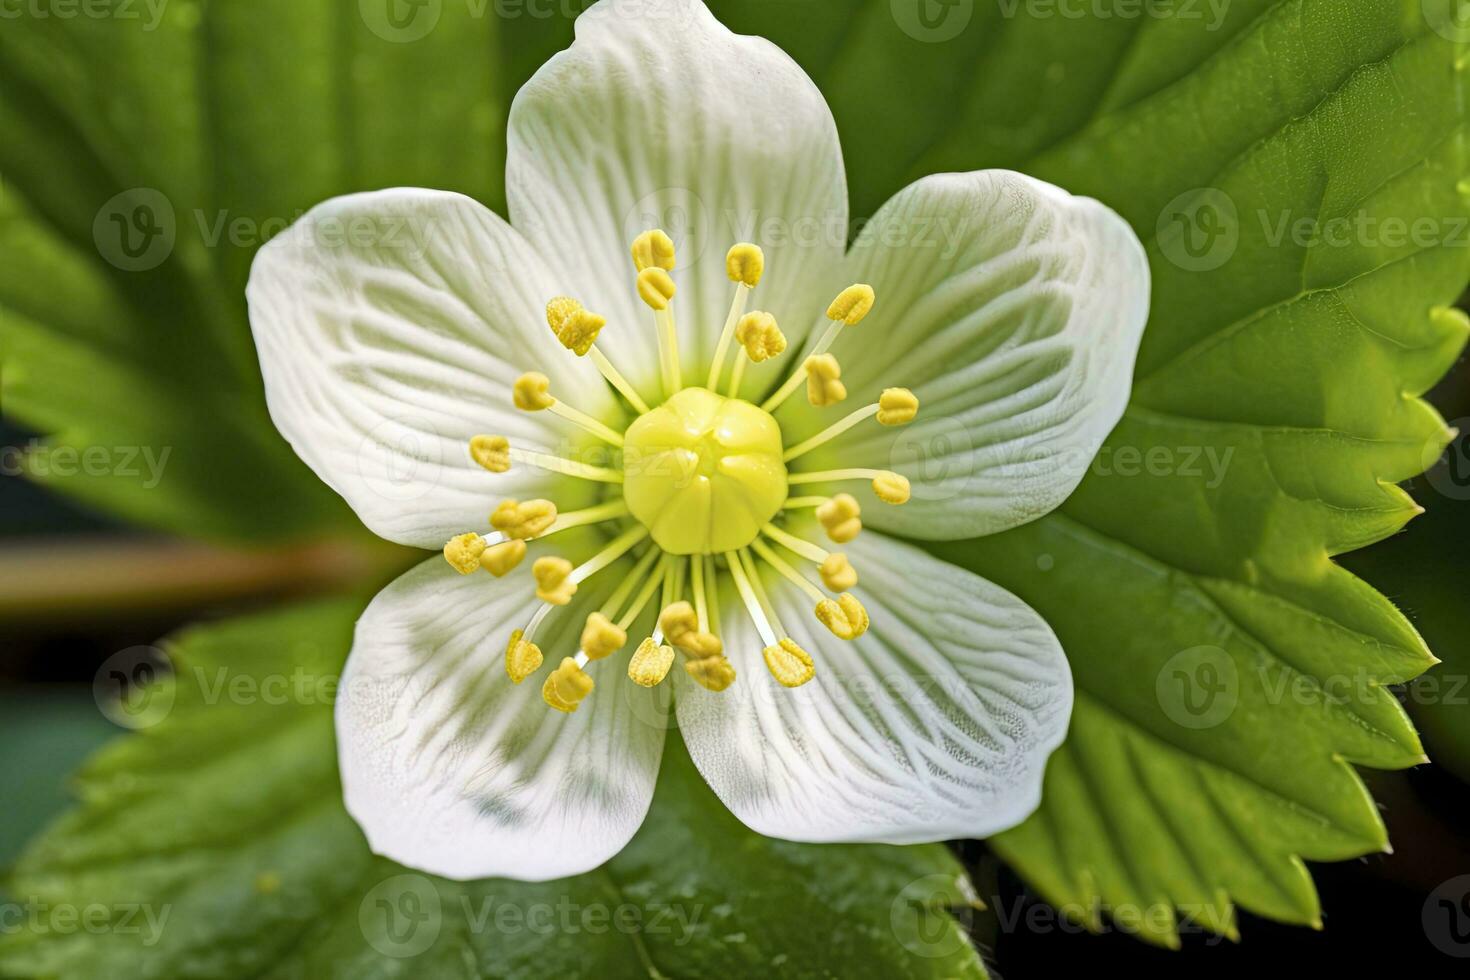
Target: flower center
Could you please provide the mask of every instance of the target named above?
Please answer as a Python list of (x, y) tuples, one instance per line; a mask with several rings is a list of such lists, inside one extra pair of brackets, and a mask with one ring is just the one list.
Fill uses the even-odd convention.
[(694, 387), (681, 390), (663, 404), (640, 416), (624, 434), (624, 498), (633, 517), (647, 527), (656, 545), (675, 555), (717, 554), (744, 548), (757, 538), (763, 526), (779, 512), (787, 496), (787, 475), (780, 429), (772, 416), (749, 402)]

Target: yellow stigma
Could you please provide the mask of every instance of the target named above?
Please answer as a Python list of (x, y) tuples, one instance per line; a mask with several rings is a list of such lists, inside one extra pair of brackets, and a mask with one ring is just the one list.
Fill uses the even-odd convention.
[(567, 348), (579, 356), (585, 356), (596, 340), (599, 332), (606, 323), (605, 318), (585, 309), (580, 302), (570, 297), (556, 297), (549, 302), (546, 309), (547, 322), (559, 341)]
[(672, 278), (667, 271), (658, 267), (649, 267), (642, 270), (637, 276), (637, 290), (640, 297), (649, 307), (656, 311), (663, 311), (667, 309), (676, 292), (676, 288)]
[(485, 542), (479, 534), (471, 532), (457, 536), (449, 540), (444, 547), (443, 552), (448, 563), (462, 575), (472, 574), (480, 565), (480, 559), (486, 548)]
[(881, 391), (876, 418), (879, 423), (886, 426), (895, 426), (909, 423), (916, 417), (919, 407), (919, 400), (908, 388), (889, 388)]
[(577, 584), (569, 579), (573, 568), (572, 563), (562, 557), (544, 556), (535, 561), (532, 567), (532, 573), (537, 585), (536, 596), (543, 601), (555, 605), (566, 605), (577, 590)]
[(736, 324), (735, 339), (744, 349), (750, 360), (757, 363), (778, 355), (786, 351), (787, 341), (780, 329), (774, 316), (765, 312), (755, 311), (744, 315)]
[(909, 480), (896, 472), (884, 472), (874, 478), (872, 482), (872, 487), (875, 494), (880, 500), (887, 504), (898, 505), (905, 504), (911, 497), (911, 488)]
[(845, 493), (840, 493), (816, 508), (816, 517), (823, 526), (829, 538), (836, 543), (845, 543), (855, 539), (862, 529), (860, 506), (855, 498)]
[(594, 685), (592, 677), (580, 668), (574, 658), (568, 657), (562, 660), (560, 664), (547, 678), (542, 690), (543, 698), (549, 706), (559, 711), (570, 714), (576, 710), (580, 702), (592, 692)]
[(777, 644), (765, 647), (763, 653), (766, 664), (772, 675), (784, 686), (790, 688), (799, 687), (814, 678), (814, 663), (810, 655), (789, 638), (781, 638)]
[(705, 658), (688, 660), (685, 664), (686, 672), (701, 686), (713, 692), (725, 691), (735, 681), (736, 673), (733, 666), (725, 656), (712, 656)]
[(665, 551), (678, 555), (720, 553), (748, 545), (779, 510), (788, 492), (780, 429), (769, 414), (744, 401), (726, 398), (701, 388), (687, 388), (633, 422), (624, 435), (624, 498), (632, 515), (648, 528), (655, 542)]
[(518, 684), (535, 672), (543, 663), (543, 653), (537, 645), (523, 639), (524, 633), (518, 629), (513, 632), (507, 645), (505, 660), (506, 671), (513, 683)]
[(555, 505), (544, 499), (529, 500), (523, 503), (508, 499), (500, 503), (490, 517), (491, 526), (511, 538), (518, 539), (532, 538), (546, 531), (556, 521), (557, 513)]
[(840, 320), (849, 326), (855, 325), (866, 316), (874, 304), (875, 294), (871, 286), (864, 284), (854, 284), (843, 290), (830, 304), (826, 315), (829, 320)]
[(760, 281), (764, 268), (764, 252), (756, 245), (749, 243), (735, 244), (728, 252), (726, 258), (727, 276), (733, 282), (743, 283), (747, 287), (754, 288)]
[(525, 411), (539, 411), (552, 407), (556, 400), (549, 393), (549, 377), (538, 372), (529, 372), (522, 375), (513, 383), (513, 400), (516, 408)]
[(480, 567), (496, 577), (502, 577), (518, 566), (528, 551), (524, 540), (512, 539), (486, 549), (480, 558)]
[(602, 659), (620, 650), (627, 643), (627, 634), (600, 612), (593, 612), (588, 616), (580, 640), (580, 647), (590, 660)]
[(650, 636), (641, 643), (631, 658), (628, 669), (628, 676), (634, 682), (645, 687), (653, 687), (662, 682), (671, 669), (675, 656), (673, 648), (667, 645), (659, 645)]
[(632, 242), (631, 253), (636, 269), (641, 272), (649, 268), (656, 268), (671, 272), (675, 267), (675, 246), (670, 237), (662, 230), (654, 229), (642, 233)]
[(509, 440), (502, 436), (488, 435), (475, 435), (470, 442), (470, 453), (473, 460), (491, 473), (504, 473), (510, 469)]
[(844, 553), (830, 553), (820, 566), (820, 575), (827, 588), (831, 590), (840, 592), (854, 587), (859, 579), (857, 573)]
[(832, 354), (821, 354), (806, 358), (808, 402), (815, 407), (825, 407), (843, 400), (848, 396), (845, 386), (840, 380), (841, 369), (837, 360)]
[(865, 633), (869, 625), (869, 617), (864, 607), (852, 594), (843, 592), (837, 600), (823, 599), (816, 606), (815, 613), (819, 621), (838, 637), (844, 640), (852, 640)]

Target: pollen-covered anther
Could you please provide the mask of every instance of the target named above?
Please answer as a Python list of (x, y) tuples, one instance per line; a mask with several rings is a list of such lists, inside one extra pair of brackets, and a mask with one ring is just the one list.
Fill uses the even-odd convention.
[(588, 310), (577, 300), (565, 296), (554, 298), (547, 303), (546, 314), (548, 324), (562, 345), (579, 356), (585, 356), (596, 340), (599, 332), (606, 323), (605, 318)]
[(875, 293), (871, 286), (864, 284), (855, 284), (846, 288), (832, 301), (826, 313), (828, 320), (840, 320), (849, 326), (856, 325), (870, 312), (875, 300)]
[(549, 394), (549, 377), (538, 372), (528, 372), (518, 377), (513, 386), (513, 399), (515, 407), (523, 411), (539, 411), (551, 408), (557, 400)]
[(723, 645), (719, 637), (712, 633), (695, 631), (684, 634), (677, 646), (695, 659), (700, 659), (718, 656), (723, 654)]
[(692, 635), (698, 631), (698, 622), (696, 613), (692, 605), (686, 601), (680, 601), (669, 605), (659, 614), (658, 625), (664, 636), (675, 645), (682, 646), (686, 636)]
[(502, 577), (517, 567), (526, 555), (528, 549), (524, 540), (512, 539), (487, 548), (480, 558), (480, 567), (497, 578)]
[(620, 650), (627, 642), (627, 633), (600, 612), (593, 612), (588, 616), (580, 638), (580, 647), (590, 660), (602, 659)]
[(545, 532), (557, 519), (557, 509), (551, 501), (538, 499), (522, 502), (508, 499), (501, 502), (490, 516), (490, 524), (497, 530), (513, 539), (528, 539)]
[(844, 400), (847, 396), (846, 386), (840, 381), (841, 369), (837, 360), (832, 354), (821, 354), (808, 357), (804, 365), (807, 376), (807, 390), (809, 403), (815, 407), (825, 407)]
[(555, 605), (566, 605), (577, 590), (577, 584), (569, 579), (573, 569), (572, 563), (563, 558), (554, 556), (543, 556), (535, 561), (532, 567), (532, 572), (537, 585), (536, 596), (543, 601)]
[(645, 639), (639, 646), (630, 660), (628, 671), (629, 678), (635, 683), (645, 687), (653, 687), (662, 682), (669, 672), (675, 658), (675, 651), (671, 646), (659, 644), (650, 637)]
[(671, 238), (661, 229), (652, 229), (639, 234), (632, 243), (631, 252), (636, 269), (641, 272), (649, 268), (656, 268), (671, 272), (675, 267), (675, 247)]
[(750, 360), (758, 363), (781, 354), (787, 349), (787, 341), (780, 329), (774, 316), (767, 312), (756, 311), (743, 315), (736, 325), (735, 339), (744, 349)]
[(507, 645), (505, 660), (506, 671), (513, 683), (518, 684), (540, 668), (543, 661), (543, 653), (536, 644), (525, 640), (523, 631), (518, 629), (513, 632)]
[(823, 599), (816, 605), (815, 612), (817, 619), (841, 640), (853, 640), (866, 632), (869, 626), (869, 616), (859, 600), (849, 593), (843, 592), (837, 600)]
[(734, 682), (736, 675), (735, 669), (728, 659), (722, 655), (686, 660), (684, 669), (694, 681), (704, 688), (713, 692), (720, 692), (725, 690)]
[(798, 687), (813, 679), (815, 672), (814, 663), (810, 655), (790, 638), (782, 638), (777, 644), (765, 647), (763, 651), (763, 656), (769, 671), (779, 683), (788, 688)]
[(639, 272), (637, 279), (637, 291), (643, 302), (655, 311), (663, 311), (667, 309), (676, 292), (674, 281), (667, 271), (654, 265)]
[(829, 539), (839, 544), (848, 542), (856, 538), (863, 527), (860, 518), (861, 510), (857, 500), (849, 494), (839, 493), (816, 508), (815, 514), (818, 520), (823, 526)]
[(887, 388), (880, 394), (876, 418), (879, 423), (886, 426), (894, 426), (907, 424), (915, 418), (919, 409), (919, 400), (908, 388)]
[(558, 667), (547, 677), (542, 690), (543, 698), (549, 706), (559, 711), (570, 714), (576, 710), (579, 705), (592, 691), (595, 685), (592, 677), (579, 667), (575, 658), (568, 657), (563, 659)]
[(833, 591), (841, 592), (854, 587), (858, 580), (858, 575), (855, 569), (851, 564), (845, 554), (833, 552), (829, 554), (820, 567), (820, 575), (827, 588)]
[(876, 476), (872, 481), (872, 488), (876, 496), (886, 504), (899, 505), (906, 503), (911, 497), (911, 486), (909, 480), (900, 474), (888, 470)]
[(486, 551), (486, 543), (479, 533), (470, 532), (451, 538), (445, 545), (443, 551), (446, 560), (461, 576), (473, 573), (480, 565), (481, 556)]
[(497, 473), (507, 472), (511, 466), (508, 438), (502, 436), (481, 434), (473, 437), (470, 442), (469, 447), (471, 458), (478, 464), (490, 472)]
[(754, 288), (759, 282), (764, 272), (764, 255), (759, 246), (751, 243), (740, 243), (731, 247), (726, 256), (727, 276), (733, 282), (743, 283), (747, 287)]

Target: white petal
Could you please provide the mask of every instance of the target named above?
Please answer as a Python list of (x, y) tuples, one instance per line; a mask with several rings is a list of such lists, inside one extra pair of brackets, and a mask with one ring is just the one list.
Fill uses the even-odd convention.
[[(846, 184), (835, 123), (817, 87), (789, 57), (763, 38), (732, 34), (697, 0), (602, 0), (577, 19), (575, 44), (548, 61), (519, 92), (510, 111), (506, 193), (512, 221), (563, 275), (567, 290), (610, 319), (601, 348), (645, 393), (657, 392), (656, 342), (651, 313), (637, 298), (629, 244), (640, 231), (662, 226), (677, 245), (676, 310), (685, 375), (703, 380), (733, 294), (724, 267), (728, 247), (752, 240), (766, 251), (766, 272), (751, 300), (752, 308), (772, 311), (793, 343), (799, 343), (831, 297), (847, 234)], [(755, 392), (790, 358), (751, 367), (746, 390)]]
[[(1033, 520), (1055, 508), (1073, 491), (1127, 404), (1135, 358), (1148, 313), (1150, 282), (1146, 256), (1132, 229), (1110, 209), (1017, 173), (990, 171), (930, 176), (908, 187), (882, 207), (849, 254), (848, 277), (874, 285), (878, 299), (871, 314), (835, 344), (852, 408), (876, 399), (884, 387), (910, 387), (921, 399), (919, 420), (899, 430), (868, 423), (798, 462), (794, 469), (823, 469), (838, 465), (894, 469), (911, 478), (914, 499), (902, 508), (879, 505), (866, 487), (853, 491), (864, 504), (864, 523), (909, 536), (944, 540), (993, 533)], [(824, 424), (805, 403), (793, 398), (779, 416), (791, 442)]]
[(911, 843), (991, 835), (1020, 823), (1039, 805), (1045, 761), (1065, 736), (1072, 703), (1072, 678), (1056, 637), (1044, 621), (1020, 600), (985, 580), (880, 534), (866, 532), (846, 550), (862, 577), (855, 591), (873, 619), (869, 632), (853, 642), (838, 640), (816, 622), (809, 598), (773, 574), (763, 577), (785, 627), (816, 662), (816, 677), (799, 689), (784, 689), (769, 675), (761, 656), (761, 645), (743, 608), (727, 600), (721, 616), (726, 646), (739, 677), (724, 693), (706, 692), (682, 677), (677, 702), (679, 726), (695, 762), (716, 793), (745, 824), (764, 835), (791, 840)]
[[(557, 345), (543, 317), (553, 280), (532, 248), (499, 217), (462, 195), (417, 189), (397, 189), (330, 199), (261, 249), (252, 266), (247, 298), (272, 419), (303, 460), (350, 504), (366, 525), (385, 539), (435, 549), (454, 534), (485, 527), (487, 514), (498, 498), (551, 496), (555, 483), (542, 471), (516, 465), (506, 474), (491, 474), (470, 461), (467, 441), (477, 433), (505, 435), (520, 445), (575, 453), (582, 447), (550, 413), (523, 414), (512, 407), (511, 384), (520, 373), (539, 369), (576, 406), (604, 417), (618, 415), (611, 393), (594, 368)], [(565, 508), (591, 498), (589, 488), (570, 487), (554, 497)]]
[(523, 627), (536, 604), (525, 576), (496, 580), (483, 573), (460, 577), (440, 559), (430, 559), (380, 592), (360, 620), (335, 711), (346, 806), (363, 829), (374, 851), (416, 869), (457, 879), (501, 876), (541, 881), (588, 871), (616, 854), (640, 826), (651, 801), (665, 733), (656, 693), (633, 685), (613, 659), (589, 668), (598, 685), (574, 714), (566, 715), (548, 708), (540, 694), (546, 676), (564, 656), (575, 653), (581, 626), (596, 597), (585, 584), (572, 605), (557, 610), (536, 635), (547, 662), (521, 685), (512, 685), (502, 663), (510, 630)]

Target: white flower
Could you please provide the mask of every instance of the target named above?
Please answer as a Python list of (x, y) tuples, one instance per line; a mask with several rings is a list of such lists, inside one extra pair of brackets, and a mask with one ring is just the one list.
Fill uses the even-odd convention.
[(613, 856), (639, 828), (654, 790), (671, 696), (684, 743), (716, 794), (754, 831), (788, 840), (914, 842), (989, 835), (1019, 823), (1038, 805), (1044, 762), (1065, 735), (1072, 699), (1071, 675), (1054, 634), (1036, 613), (1006, 591), (883, 532), (936, 541), (994, 533), (1042, 516), (1067, 498), (1124, 407), (1148, 304), (1147, 260), (1129, 226), (1105, 207), (1011, 172), (933, 175), (899, 192), (844, 251), (849, 226), (843, 165), (833, 119), (815, 85), (767, 40), (730, 34), (695, 0), (604, 1), (578, 19), (576, 43), (542, 66), (510, 109), (507, 187), (511, 223), (458, 194), (403, 188), (328, 200), (258, 254), (247, 294), (273, 420), (300, 455), (382, 537), (444, 551), (383, 590), (360, 620), (336, 715), (346, 804), (380, 854), (454, 879), (498, 875), (537, 880), (583, 872)]

